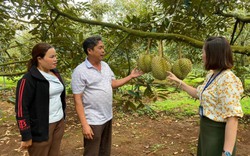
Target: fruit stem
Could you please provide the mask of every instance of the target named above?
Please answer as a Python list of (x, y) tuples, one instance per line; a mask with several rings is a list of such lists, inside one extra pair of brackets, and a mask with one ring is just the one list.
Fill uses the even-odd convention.
[(159, 48), (159, 50), (158, 50), (160, 58), (161, 57), (163, 57), (163, 43), (162, 42), (164, 41), (160, 40), (159, 41), (159, 46), (158, 44)]
[(150, 52), (151, 47), (152, 43), (152, 39), (150, 37), (148, 40), (147, 51), (146, 49), (146, 54), (149, 54)]

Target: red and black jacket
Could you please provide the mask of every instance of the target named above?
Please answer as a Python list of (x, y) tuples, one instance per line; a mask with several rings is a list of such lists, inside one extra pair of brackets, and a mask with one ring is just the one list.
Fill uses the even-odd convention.
[[(49, 83), (38, 70), (34, 65), (22, 78), (18, 81), (16, 91), (16, 102), (15, 106), (16, 118), (22, 139), (22, 141), (26, 141), (31, 139), (36, 142), (47, 141), (49, 136)], [(65, 110), (66, 106), (65, 95), (65, 86), (61, 96), (62, 105), (64, 113), (64, 119), (65, 117)], [(59, 79), (64, 86), (64, 84), (61, 77), (59, 73), (56, 69), (50, 71), (52, 71)]]

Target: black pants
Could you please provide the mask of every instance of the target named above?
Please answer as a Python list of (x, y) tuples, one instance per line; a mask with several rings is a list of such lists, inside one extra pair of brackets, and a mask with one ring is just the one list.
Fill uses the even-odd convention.
[(110, 156), (111, 154), (111, 149), (112, 131), (112, 120), (109, 121), (102, 125), (90, 125), (94, 133), (93, 140), (87, 139), (84, 138), (84, 156)]

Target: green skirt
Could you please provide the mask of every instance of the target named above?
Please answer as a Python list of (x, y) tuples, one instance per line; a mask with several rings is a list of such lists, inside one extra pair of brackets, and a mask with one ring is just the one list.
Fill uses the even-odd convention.
[[(201, 117), (200, 122), (200, 131), (198, 143), (197, 156), (221, 156), (222, 154), (224, 143), (225, 129), (226, 123), (218, 122), (216, 122), (206, 117)], [(236, 146), (234, 146), (234, 150), (232, 156), (235, 156), (236, 148)]]

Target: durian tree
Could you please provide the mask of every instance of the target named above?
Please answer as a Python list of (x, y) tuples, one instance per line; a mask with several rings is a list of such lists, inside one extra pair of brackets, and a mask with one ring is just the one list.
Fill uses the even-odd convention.
[[(26, 67), (24, 62), (29, 59), (28, 50), (32, 48), (33, 44), (40, 41), (52, 43), (56, 48), (60, 58), (59, 67), (62, 72), (66, 75), (70, 73), (72, 69), (84, 59), (84, 55), (81, 47), (82, 40), (92, 34), (99, 34), (103, 36), (105, 42), (107, 54), (105, 60), (113, 67), (120, 67), (114, 69), (116, 75), (123, 76), (129, 73), (129, 71), (134, 65), (139, 54), (145, 52), (147, 45), (147, 40), (152, 38), (152, 48), (157, 48), (157, 40), (164, 40), (166, 44), (164, 45), (165, 49), (174, 44), (178, 47), (182, 45), (192, 51), (198, 57), (205, 38), (211, 35), (222, 35), (228, 38), (231, 42), (234, 53), (246, 55), (250, 55), (249, 36), (249, 25), (250, 19), (248, 13), (250, 6), (247, 0), (216, 1), (192, 0), (150, 0), (146, 1), (134, 0), (128, 1), (120, 0), (104, 2), (97, 0), (93, 0), (90, 2), (79, 2), (77, 3), (72, 0), (2, 0), (0, 6), (1, 35), (0, 39), (1, 45), (0, 50), (1, 58), (0, 67), (5, 67), (0, 74), (1, 75), (19, 75), (25, 72)], [(28, 31), (32, 36), (22, 42), (16, 36), (26, 37), (23, 31)], [(170, 51), (170, 55), (174, 55), (177, 51)], [(19, 54), (16, 60), (14, 54)]]

